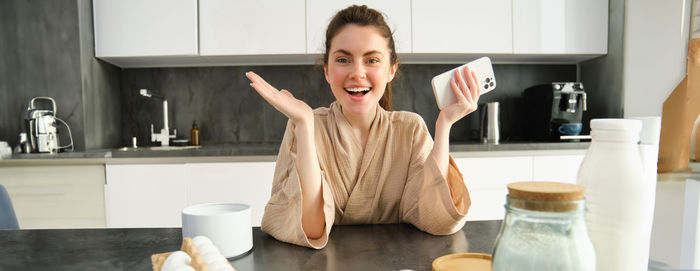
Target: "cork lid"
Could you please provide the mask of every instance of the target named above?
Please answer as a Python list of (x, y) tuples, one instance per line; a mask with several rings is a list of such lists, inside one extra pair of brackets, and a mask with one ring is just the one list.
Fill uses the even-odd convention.
[(474, 253), (458, 253), (454, 254), (450, 254), (442, 256), (434, 260), (432, 264), (432, 270), (435, 271), (492, 271), (491, 262), (492, 258), (490, 254)]
[(530, 182), (521, 182), (511, 183), (507, 185), (509, 193), (509, 198), (514, 199), (509, 202), (513, 207), (530, 210), (554, 212), (566, 212), (576, 210), (580, 207), (579, 203), (571, 202), (584, 199), (585, 186), (566, 183), (532, 181)]

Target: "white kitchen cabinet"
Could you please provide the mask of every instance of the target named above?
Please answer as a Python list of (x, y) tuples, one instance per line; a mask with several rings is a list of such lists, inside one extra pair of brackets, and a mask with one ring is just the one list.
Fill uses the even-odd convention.
[(311, 54), (321, 54), (324, 52), (325, 32), (328, 24), (336, 12), (353, 4), (360, 5), (366, 5), (371, 8), (376, 9), (384, 13), (388, 25), (394, 33), (395, 45), (398, 53), (411, 53), (412, 34), (411, 25), (411, 1), (399, 0), (385, 0), (381, 1), (363, 0), (359, 1), (339, 0), (306, 0), (306, 20), (307, 46), (306, 53)]
[(515, 156), (513, 157), (484, 157), (462, 158), (454, 158), (455, 162), (459, 168), (463, 175), (465, 183), (470, 192), (471, 201), (471, 207), (467, 216), (469, 220), (484, 220), (503, 219), (504, 212), (505, 198), (507, 194), (507, 184), (512, 182), (527, 181), (531, 180), (533, 168), (533, 158), (530, 156)]
[(200, 55), (205, 56), (228, 55), (258, 55), (281, 54), (304, 54), (306, 50), (305, 15), (305, 5), (304, 0), (282, 1), (270, 0), (248, 1), (212, 0), (199, 0), (199, 35)]
[(532, 180), (537, 181), (549, 181), (569, 183), (575, 184), (577, 178), (578, 170), (584, 157), (583, 153), (578, 155), (569, 155), (547, 156), (533, 156), (533, 176)]
[(488, 153), (496, 157), (458, 157), (454, 159), (464, 177), (465, 183), (470, 192), (472, 203), (468, 216), (468, 220), (483, 220), (502, 219), (505, 212), (504, 207), (507, 193), (507, 183), (526, 181), (552, 181), (570, 183), (575, 183), (579, 167), (583, 159), (586, 150), (568, 150), (564, 151), (546, 151), (542, 153), (523, 151), (522, 154), (507, 154), (510, 156), (500, 156), (496, 153)]
[(252, 210), (252, 217), (251, 221), (254, 226), (259, 226), (264, 212), (264, 208), (270, 196), (275, 165), (275, 162), (240, 162), (236, 163), (193, 163), (185, 165), (186, 183), (188, 205), (203, 203), (218, 202), (227, 202), (244, 203), (250, 205)]
[(246, 203), (252, 207), (252, 226), (260, 226), (264, 208), (270, 196), (275, 162), (229, 162), (227, 163), (199, 163), (106, 165), (107, 184), (105, 188), (106, 194), (107, 226), (112, 228), (133, 227), (181, 227), (181, 210), (186, 206), (203, 203), (224, 202)]
[(184, 164), (134, 164), (114, 165), (106, 164), (106, 176), (105, 195), (107, 218), (107, 227), (114, 228), (149, 227), (181, 227), (181, 210), (187, 205)]
[(197, 0), (93, 0), (95, 48), (96, 57), (109, 58), (155, 56), (198, 56), (198, 33)]
[(608, 20), (608, 0), (518, 0), (512, 1), (513, 9), (513, 53), (518, 54), (607, 54)]
[(21, 229), (89, 228), (105, 227), (104, 182), (105, 184), (104, 165), (98, 164), (90, 165), (8, 166), (0, 166), (0, 182), (8, 191)]
[(383, 1), (371, 0), (352, 1), (346, 0), (296, 0), (284, 1), (266, 0), (253, 2), (218, 0), (93, 0), (95, 56), (123, 68), (240, 65), (312, 64), (323, 51), (326, 27), (331, 18), (336, 12), (353, 4), (365, 4), (384, 13), (394, 36), (397, 51), (404, 63), (460, 63), (486, 54), (496, 61), (524, 62), (577, 62), (607, 53), (608, 0), (495, 0), (491, 1), (469, 0), (387, 0)]
[(497, 54), (509, 54), (513, 53), (512, 42), (512, 33), (511, 0), (494, 0), (490, 1), (472, 0), (412, 0), (413, 53), (441, 53), (460, 54), (464, 53)]

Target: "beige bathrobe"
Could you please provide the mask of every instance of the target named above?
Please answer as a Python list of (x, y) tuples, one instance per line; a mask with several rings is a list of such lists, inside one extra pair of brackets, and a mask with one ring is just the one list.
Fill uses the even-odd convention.
[(469, 194), (459, 171), (451, 157), (447, 180), (441, 176), (435, 160), (428, 157), (434, 143), (420, 115), (409, 112), (386, 111), (378, 106), (376, 116), (370, 128), (369, 136), (364, 151), (358, 138), (353, 134), (349, 123), (342, 113), (340, 104), (334, 101), (329, 108), (319, 108), (315, 110), (315, 142), (321, 170), (322, 194), (324, 203), (325, 225), (324, 235), (317, 239), (307, 238), (302, 228), (302, 195), (295, 162), (296, 156), (296, 146), (293, 123), (288, 122), (277, 160), (270, 200), (266, 206), (261, 226), (263, 231), (282, 241), (318, 249), (326, 245), (332, 224), (374, 224), (407, 222), (428, 233), (439, 235), (451, 234), (463, 228), (470, 203)]

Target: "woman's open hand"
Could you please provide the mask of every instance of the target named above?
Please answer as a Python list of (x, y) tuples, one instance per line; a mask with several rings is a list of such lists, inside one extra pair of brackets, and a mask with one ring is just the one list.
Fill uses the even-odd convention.
[(299, 124), (303, 122), (309, 123), (313, 123), (313, 109), (304, 102), (296, 98), (287, 90), (283, 89), (279, 91), (268, 83), (258, 75), (253, 72), (247, 72), (246, 75), (248, 79), (252, 82), (250, 85), (269, 103), (279, 111), (285, 115), (295, 123)]
[(475, 73), (470, 70), (469, 67), (464, 67), (464, 75), (460, 74), (459, 69), (456, 69), (453, 77), (450, 81), (451, 88), (457, 99), (456, 103), (442, 109), (438, 118), (442, 118), (450, 125), (454, 124), (454, 123), (470, 113), (475, 111), (477, 108), (477, 104), (479, 97), (483, 90), (481, 86), (477, 83), (478, 81)]

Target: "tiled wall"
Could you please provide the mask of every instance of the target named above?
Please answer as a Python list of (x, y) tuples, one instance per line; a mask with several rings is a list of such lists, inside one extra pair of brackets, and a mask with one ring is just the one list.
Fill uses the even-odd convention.
[[(145, 88), (166, 96), (169, 104), (169, 126), (178, 130), (178, 137), (188, 138), (192, 122), (196, 120), (201, 131), (200, 139), (203, 144), (276, 143), (281, 142), (287, 118), (268, 104), (249, 86), (249, 82), (243, 73), (254, 70), (274, 86), (287, 89), (314, 108), (329, 105), (334, 99), (320, 67), (310, 66), (262, 66), (190, 68), (134, 69), (121, 70), (122, 125), (121, 137), (123, 144), (129, 144), (132, 137), (136, 136), (141, 145), (148, 144), (151, 122), (157, 132), (163, 126), (162, 103), (156, 99), (139, 96), (139, 89)], [(500, 101), (502, 105), (502, 140), (518, 140), (522, 134), (522, 115), (528, 110), (520, 105), (520, 97), (522, 90), (529, 86), (557, 81), (576, 81), (576, 65), (494, 65), (498, 85), (495, 91), (483, 96), (480, 102)], [(432, 77), (457, 65), (402, 65), (394, 82), (393, 93), (394, 109), (417, 112), (423, 117), (432, 134), (438, 113), (430, 83)], [(478, 110), (456, 124), (451, 131), (452, 141), (474, 141), (478, 139), (479, 119)]]

